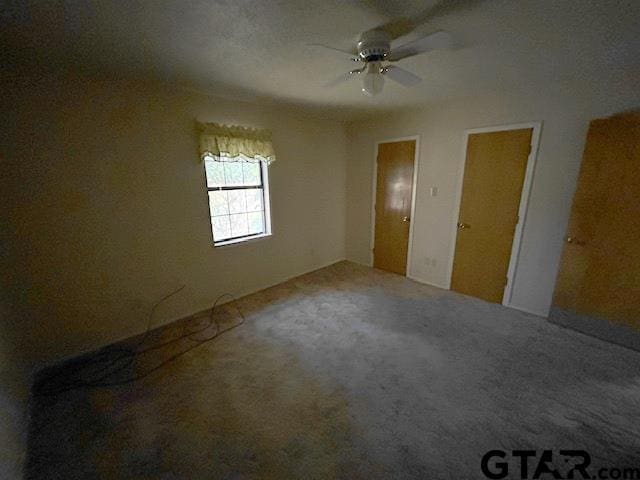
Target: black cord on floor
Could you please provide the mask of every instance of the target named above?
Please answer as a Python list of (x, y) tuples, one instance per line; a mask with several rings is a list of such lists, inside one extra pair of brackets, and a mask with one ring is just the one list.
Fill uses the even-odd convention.
[[(154, 304), (149, 314), (146, 331), (132, 349), (119, 347), (99, 353), (94, 357), (71, 368), (71, 370), (66, 369), (46, 378), (39, 382), (35, 391), (35, 396), (53, 396), (76, 389), (86, 388), (109, 387), (128, 384), (146, 377), (201, 345), (212, 341), (224, 334), (242, 325), (247, 320), (238, 305), (237, 299), (231, 293), (225, 293), (217, 297), (208, 315), (208, 322), (203, 327), (187, 331), (187, 323), (189, 318), (185, 321), (182, 334), (168, 341), (142, 348), (152, 332), (153, 318), (158, 306), (184, 289), (183, 285)], [(133, 365), (141, 356), (148, 352), (154, 351), (179, 342), (183, 340), (194, 342), (189, 347), (167, 358), (157, 365), (133, 376), (115, 380), (108, 380)], [(223, 298), (231, 298), (232, 303), (240, 318), (239, 322), (230, 327), (221, 330), (215, 315), (216, 309)], [(92, 372), (93, 378), (86, 380), (77, 380), (64, 381), (64, 377), (75, 376), (82, 376), (82, 372), (96, 365), (100, 367), (97, 372)], [(214, 333), (203, 338), (197, 338), (198, 334), (202, 333), (211, 328), (215, 326)], [(115, 359), (107, 358), (114, 353), (120, 354)], [(203, 318), (193, 316), (189, 319)]]
[[(126, 368), (132, 363), (138, 353), (141, 353), (140, 348), (145, 342), (151, 333), (154, 315), (158, 307), (163, 303), (184, 289), (185, 285), (182, 286), (161, 298), (152, 307), (149, 313), (145, 330), (136, 346), (132, 348), (110, 347), (96, 354), (92, 354), (90, 358), (82, 361), (74, 366), (61, 369), (57, 373), (46, 378), (43, 382), (56, 383), (53, 381), (61, 378), (68, 377), (72, 374), (87, 370), (91, 365), (103, 364), (101, 369), (93, 373), (100, 373), (105, 371), (112, 367), (122, 359), (129, 358), (130, 362), (111, 372), (107, 372), (106, 376), (110, 375)], [(108, 358), (103, 358), (118, 352), (120, 355), (108, 362)], [(93, 380), (98, 382), (99, 378)]]

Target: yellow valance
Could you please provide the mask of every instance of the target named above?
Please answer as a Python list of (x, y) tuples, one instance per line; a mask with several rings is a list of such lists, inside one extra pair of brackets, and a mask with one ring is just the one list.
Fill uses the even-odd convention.
[(269, 164), (275, 160), (275, 154), (271, 140), (271, 132), (267, 130), (260, 130), (237, 126), (227, 126), (214, 123), (197, 123), (200, 136), (200, 156), (202, 161), (207, 157), (219, 158), (223, 157), (238, 161), (263, 161)]

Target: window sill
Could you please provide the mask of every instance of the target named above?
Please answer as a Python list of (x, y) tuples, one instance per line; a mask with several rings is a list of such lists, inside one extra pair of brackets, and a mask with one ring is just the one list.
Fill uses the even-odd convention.
[(263, 234), (257, 235), (249, 237), (231, 240), (214, 243), (214, 248), (225, 247), (237, 246), (243, 244), (249, 243), (264, 239), (272, 236), (272, 233), (265, 233)]

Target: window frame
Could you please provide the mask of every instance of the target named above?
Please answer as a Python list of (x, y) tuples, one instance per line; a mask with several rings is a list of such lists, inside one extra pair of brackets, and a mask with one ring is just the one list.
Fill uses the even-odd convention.
[[(208, 181), (206, 167), (206, 159), (203, 163), (203, 169), (205, 184), (207, 203), (207, 209), (209, 217), (210, 229), (212, 241), (214, 248), (241, 244), (272, 236), (271, 213), (268, 167), (267, 163), (263, 161), (258, 161), (260, 169), (260, 184), (256, 186), (251, 185), (247, 186), (246, 185), (214, 187), (208, 186)], [(264, 232), (261, 233), (229, 238), (217, 242), (214, 236), (209, 196), (209, 192), (216, 191), (248, 190), (251, 189), (262, 189), (263, 197)], [(230, 158), (224, 156), (220, 158)]]

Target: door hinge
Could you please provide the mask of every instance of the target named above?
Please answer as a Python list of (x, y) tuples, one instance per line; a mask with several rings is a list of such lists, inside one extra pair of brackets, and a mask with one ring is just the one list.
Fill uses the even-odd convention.
[(530, 155), (531, 154), (533, 149), (533, 145), (531, 143), (529, 144), (528, 155)]
[(508, 275), (506, 278), (505, 276), (505, 286), (508, 285), (509, 279)]

